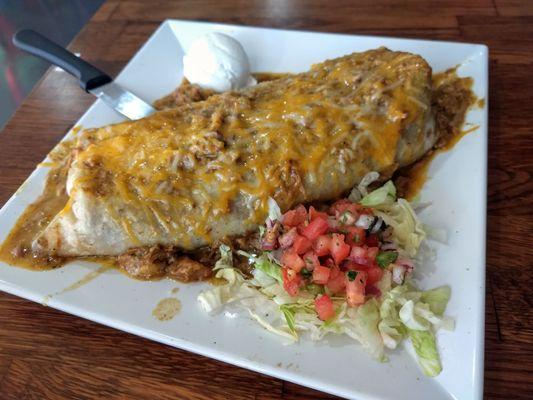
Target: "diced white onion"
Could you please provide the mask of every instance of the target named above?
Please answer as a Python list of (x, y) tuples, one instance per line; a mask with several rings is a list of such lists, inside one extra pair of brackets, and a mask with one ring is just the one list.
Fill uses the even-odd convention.
[(378, 217), (378, 219), (376, 223), (374, 225), (370, 233), (377, 233), (380, 229), (383, 223), (383, 221), (382, 219)]
[(392, 278), (393, 282), (400, 285), (403, 284), (406, 268), (403, 266), (394, 264), (392, 271)]
[(373, 221), (374, 217), (370, 216), (366, 214), (362, 214), (358, 219), (356, 222), (356, 226), (364, 229), (368, 229), (368, 228), (371, 224)]

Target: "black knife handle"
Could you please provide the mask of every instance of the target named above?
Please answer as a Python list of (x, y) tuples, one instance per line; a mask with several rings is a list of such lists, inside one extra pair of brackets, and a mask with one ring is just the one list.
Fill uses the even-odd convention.
[(30, 29), (25, 29), (17, 31), (13, 36), (13, 44), (19, 48), (43, 59), (61, 68), (76, 77), (79, 81), (82, 88), (87, 91), (98, 87), (112, 81), (111, 77), (92, 65), (40, 34)]

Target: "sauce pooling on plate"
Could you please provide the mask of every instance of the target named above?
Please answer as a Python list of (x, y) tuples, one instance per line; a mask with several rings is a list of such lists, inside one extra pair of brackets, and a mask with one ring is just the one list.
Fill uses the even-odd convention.
[(68, 201), (68, 196), (66, 192), (66, 182), (68, 171), (68, 160), (74, 148), (74, 141), (68, 140), (58, 144), (49, 155), (50, 161), (44, 166), (51, 166), (42, 194), (35, 202), (28, 206), (0, 248), (0, 260), (12, 265), (38, 270), (52, 269), (63, 265), (67, 260), (57, 257), (36, 254), (32, 249), (32, 242), (37, 235), (51, 220), (54, 216), (64, 208)]
[(434, 94), (432, 103), (436, 113), (437, 125), (441, 138), (435, 147), (421, 159), (415, 163), (398, 171), (395, 175), (395, 182), (401, 196), (409, 200), (414, 199), (420, 192), (428, 178), (428, 173), (431, 163), (435, 157), (444, 152), (451, 150), (466, 134), (476, 131), (479, 126), (472, 126), (465, 129), (464, 124), (465, 117), (469, 109), (473, 107), (483, 108), (485, 104), (484, 99), (477, 99), (472, 90), (473, 80), (469, 77), (459, 77), (456, 72), (457, 67), (433, 75)]

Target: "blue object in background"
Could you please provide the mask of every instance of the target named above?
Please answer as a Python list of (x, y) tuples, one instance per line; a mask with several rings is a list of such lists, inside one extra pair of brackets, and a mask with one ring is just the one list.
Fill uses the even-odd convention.
[(14, 47), (11, 42), (12, 35), (19, 29), (28, 28), (36, 30), (62, 46), (66, 46), (81, 29), (105, 0), (0, 0), (0, 130), (48, 68), (49, 64)]

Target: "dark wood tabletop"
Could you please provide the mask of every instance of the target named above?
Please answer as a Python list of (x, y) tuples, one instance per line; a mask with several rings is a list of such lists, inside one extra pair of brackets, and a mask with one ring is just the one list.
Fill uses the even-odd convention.
[[(533, 13), (533, 0), (412, 0), (397, 2), (386, 0), (349, 1), (259, 0), (186, 0), (182, 1), (130, 0), (107, 0), (72, 43), (70, 49), (111, 74), (116, 74), (165, 18), (174, 18), (282, 28), (485, 43), (490, 49), (489, 147), (485, 369), (485, 398), (490, 399), (531, 399), (533, 395), (533, 217)], [(332, 396), (143, 339), (103, 326), (6, 294), (0, 293), (0, 398), (5, 399), (293, 399), (326, 399)], [(71, 127), (95, 99), (81, 91), (74, 78), (51, 68), (0, 134), (0, 205), (4, 204), (36, 166)]]

